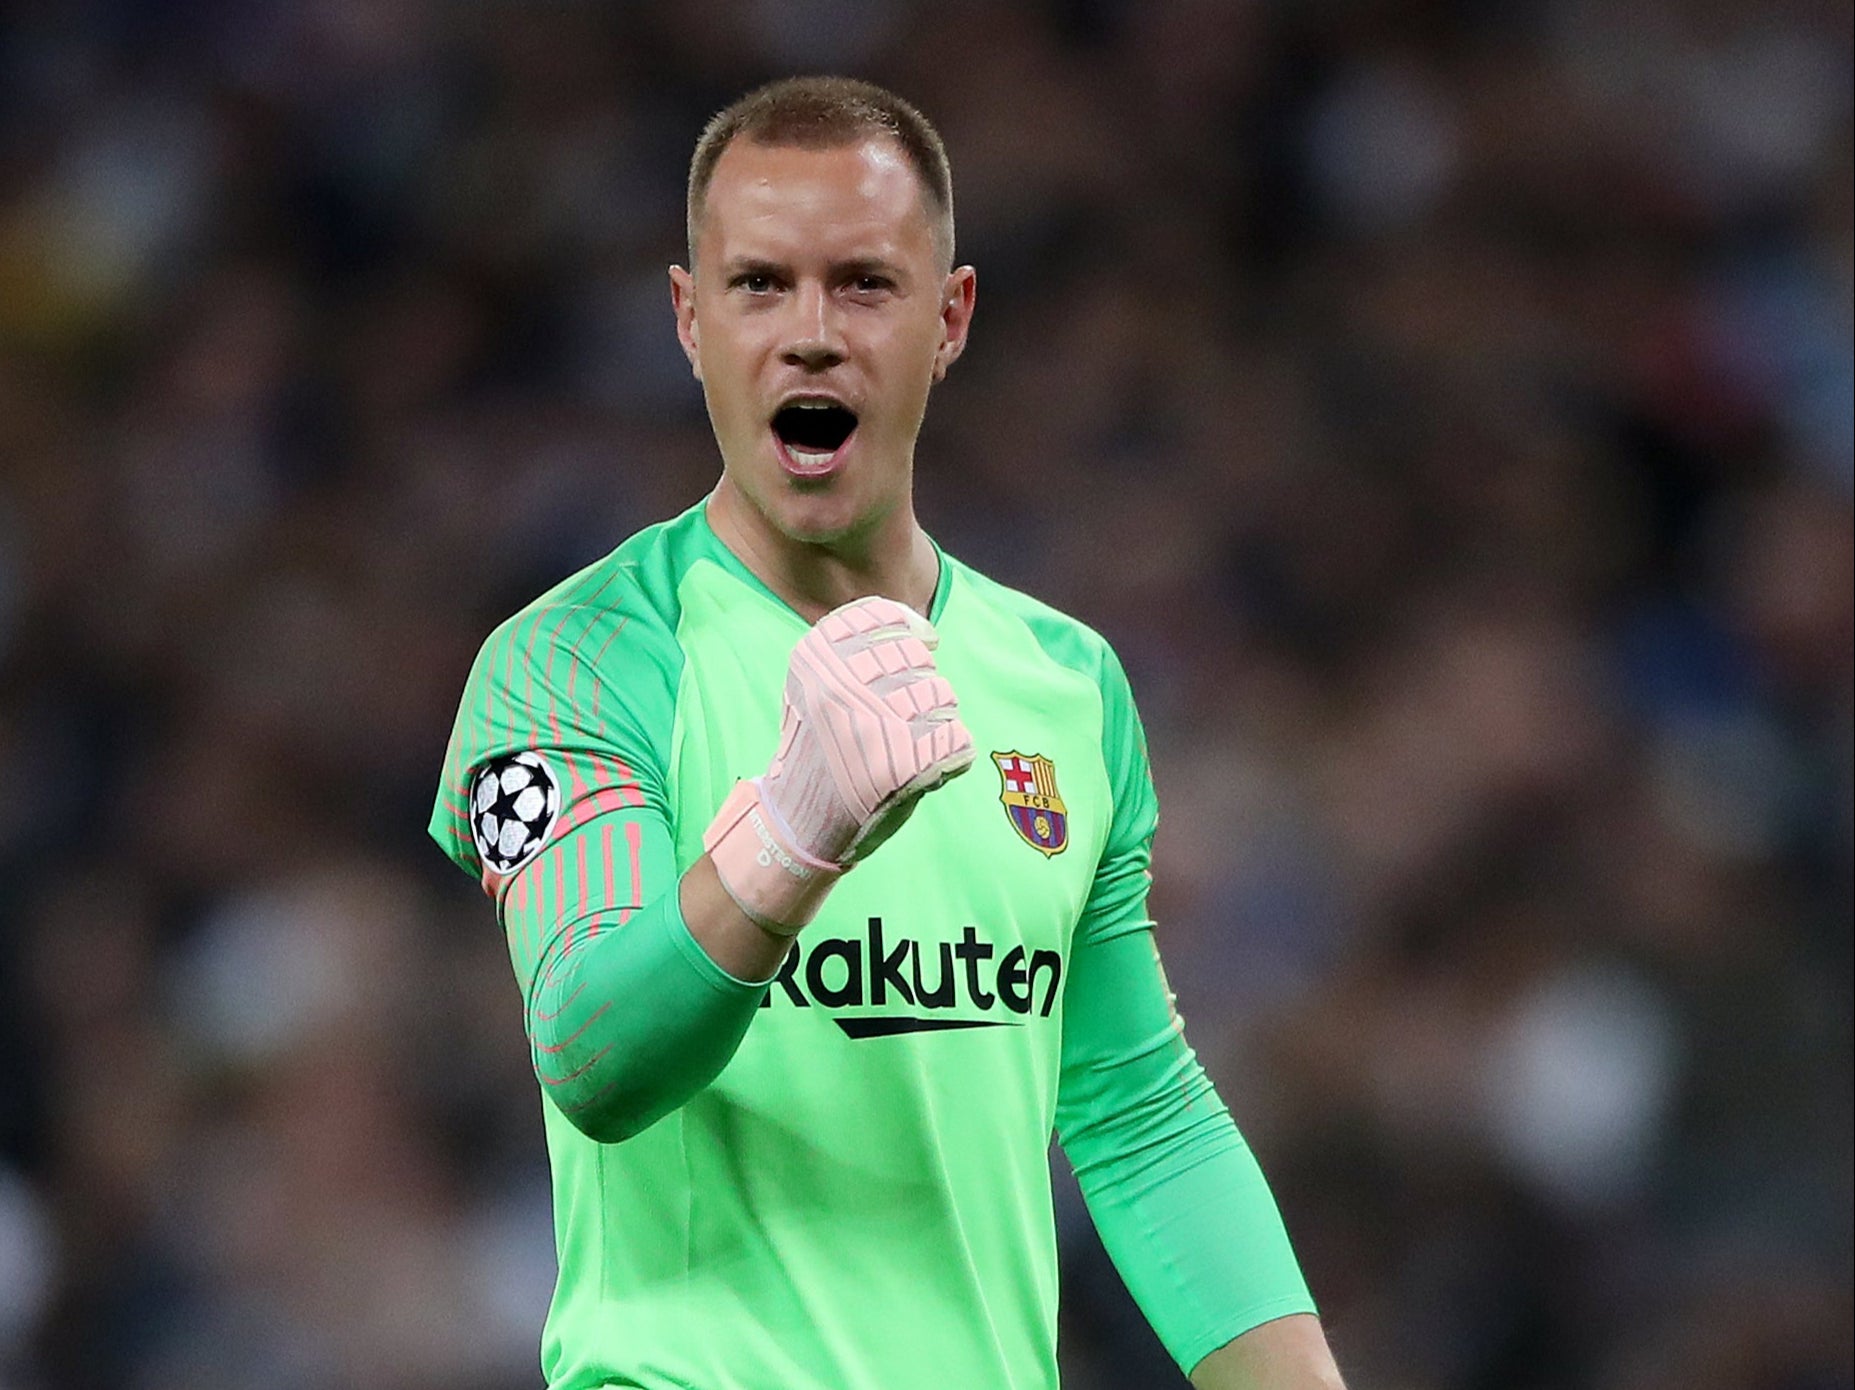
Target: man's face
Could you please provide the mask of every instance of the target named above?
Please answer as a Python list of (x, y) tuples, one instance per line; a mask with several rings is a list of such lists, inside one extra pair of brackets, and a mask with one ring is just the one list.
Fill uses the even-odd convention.
[(716, 163), (697, 235), (694, 272), (671, 269), (679, 336), (703, 389), (728, 480), (779, 537), (827, 544), (863, 536), (909, 508), (914, 446), (930, 389), (963, 348), (974, 299), (971, 268), (946, 273), (919, 181), (898, 145), (873, 137), (841, 148), (811, 149), (733, 142)]

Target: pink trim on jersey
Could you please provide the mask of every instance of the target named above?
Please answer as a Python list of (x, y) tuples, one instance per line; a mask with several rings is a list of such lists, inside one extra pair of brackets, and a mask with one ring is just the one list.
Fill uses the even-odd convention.
[[(555, 877), (554, 881), (555, 887), (552, 920), (558, 921), (562, 916), (566, 916), (566, 857), (564, 845), (557, 843), (552, 853), (554, 860)], [(568, 946), (571, 947), (571, 937), (569, 933)]]
[(511, 697), (508, 701), (508, 723), (504, 741), (513, 746), (517, 746), (516, 736), (518, 717), (517, 704), (513, 697), (516, 636), (519, 624), (512, 627), (505, 642), (505, 664), (504, 689), (510, 692)]
[(601, 831), (601, 861), (603, 876), (604, 902), (609, 905), (616, 905), (614, 860), (613, 823), (608, 821), (603, 824)]
[(560, 1106), (562, 1113), (569, 1116), (590, 1108), (615, 1089), (618, 1083), (616, 1079), (609, 1082), (590, 1095), (573, 1104)]
[[(549, 693), (547, 714), (552, 736), (552, 746), (557, 747), (561, 746), (561, 732), (559, 719), (560, 703), (553, 698), (552, 692), (557, 688), (554, 679), (554, 661), (559, 649), (559, 639), (566, 622), (577, 610), (578, 604), (564, 609), (552, 635), (545, 673), (545, 684)], [(568, 680), (569, 692), (566, 702), (571, 709), (571, 687), (573, 675), (578, 663), (570, 651)], [(600, 587), (601, 591), (610, 578), (610, 573)], [(532, 651), (531, 647), (530, 673), (532, 678)]]
[[(607, 649), (628, 624), (629, 616), (622, 618), (594, 656), (590, 664), (595, 670), (603, 659)], [(599, 703), (602, 687), (601, 683), (595, 682), (591, 712), (592, 721), (596, 726), (599, 716)]]
[(558, 1077), (548, 1075), (537, 1066), (535, 1070), (538, 1078), (544, 1085), (553, 1086), (566, 1084), (579, 1078), (600, 1062), (612, 1050), (609, 1045), (600, 1050), (574, 1071)]
[(550, 1045), (534, 1043), (536, 1051), (543, 1054), (555, 1055), (560, 1053), (570, 1046), (610, 1008), (612, 1002), (608, 999), (589, 1015), (570, 1036), (556, 1044)]
[(577, 803), (562, 817), (555, 830), (556, 836), (562, 836), (581, 827), (602, 814), (644, 804), (641, 792), (633, 784), (605, 787)]
[(521, 925), (521, 940), (523, 944), (523, 956), (534, 954), (534, 922), (529, 911), (529, 901), (532, 897), (532, 892), (529, 888), (529, 871), (533, 865), (526, 865), (516, 875), (516, 880), (508, 890), (508, 902), (514, 905), (514, 912)]
[[(642, 907), (641, 826), (636, 820), (626, 822), (625, 830), (629, 853), (631, 881), (631, 893), (630, 902), (636, 907)], [(619, 923), (623, 926), (629, 919), (634, 907), (624, 907), (619, 911)]]
[[(587, 837), (581, 836), (576, 838), (576, 878), (579, 894), (578, 902), (575, 904), (572, 915), (576, 921), (585, 917), (589, 911), (588, 888)], [(568, 949), (571, 949), (572, 932), (574, 928), (570, 925)]]
[[(571, 708), (574, 703), (574, 684), (580, 664), (580, 648), (598, 621), (596, 616), (582, 630), (568, 654), (571, 664), (568, 673), (566, 699)], [(601, 581), (598, 587), (577, 606), (592, 608), (619, 571), (614, 565)], [(625, 626), (629, 616), (621, 618), (613, 636)]]
[(640, 807), (645, 804), (645, 798), (634, 770), (620, 757), (613, 755), (611, 761), (620, 778), (619, 787), (629, 798), (629, 804)]
[[(543, 619), (543, 612), (537, 612), (534, 617), (527, 645), (524, 652), (524, 687), (521, 705), (526, 717), (532, 722), (527, 734), (528, 741), (525, 746), (533, 750), (540, 746), (539, 729), (532, 726), (534, 708), (533, 689), (533, 679), (536, 662), (534, 650)], [(515, 738), (515, 728), (511, 727), (511, 743)]]
[(553, 1022), (563, 1016), (584, 991), (585, 985), (581, 981), (553, 1013), (547, 1012), (537, 1007), (531, 1009), (531, 1015), (537, 1022)]
[(552, 985), (558, 972), (567, 964), (571, 952), (563, 946), (562, 951), (552, 956), (537, 983), (538, 987), (545, 988)]

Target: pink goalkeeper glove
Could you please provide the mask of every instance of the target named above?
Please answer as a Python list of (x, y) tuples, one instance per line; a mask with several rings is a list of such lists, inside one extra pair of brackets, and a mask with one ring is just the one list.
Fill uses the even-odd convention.
[(838, 876), (901, 827), (921, 796), (967, 769), (974, 757), (972, 738), (957, 716), (957, 698), (932, 661), (938, 636), (928, 621), (896, 601), (870, 596), (844, 605), (823, 616), (797, 644), (790, 659), (779, 749), (764, 776), (738, 783), (703, 836), (705, 846), (727, 891), (748, 915), (775, 932), (792, 935), (809, 922)]

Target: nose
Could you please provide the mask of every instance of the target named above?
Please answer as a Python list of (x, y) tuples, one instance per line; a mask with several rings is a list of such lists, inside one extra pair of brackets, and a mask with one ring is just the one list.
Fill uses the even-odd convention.
[(789, 298), (788, 338), (781, 357), (786, 364), (814, 372), (826, 370), (842, 362), (846, 356), (839, 318), (839, 311), (826, 287), (815, 283), (804, 283)]

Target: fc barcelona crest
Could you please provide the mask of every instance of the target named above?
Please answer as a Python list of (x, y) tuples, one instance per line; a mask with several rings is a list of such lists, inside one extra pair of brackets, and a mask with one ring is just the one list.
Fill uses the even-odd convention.
[(994, 752), (990, 755), (998, 768), (1002, 779), (1001, 799), (1010, 820), (1020, 837), (1047, 857), (1061, 852), (1068, 844), (1066, 808), (1057, 790), (1054, 762), (1039, 755)]

